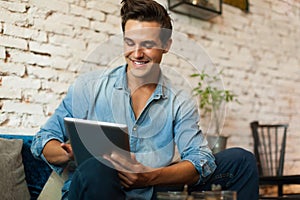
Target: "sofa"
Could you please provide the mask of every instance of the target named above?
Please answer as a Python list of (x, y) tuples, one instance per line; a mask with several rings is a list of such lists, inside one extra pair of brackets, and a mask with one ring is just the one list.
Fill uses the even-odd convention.
[(6, 199), (24, 199), (36, 200), (42, 191), (49, 177), (53, 170), (42, 160), (35, 159), (31, 153), (30, 148), (32, 142), (33, 136), (25, 135), (16, 135), (0, 134), (0, 173), (1, 177), (0, 182), (0, 189), (1, 199), (5, 200)]

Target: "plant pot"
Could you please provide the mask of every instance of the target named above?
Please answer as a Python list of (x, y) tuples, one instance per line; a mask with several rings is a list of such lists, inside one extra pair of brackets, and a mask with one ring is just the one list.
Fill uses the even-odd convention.
[(225, 149), (226, 149), (227, 140), (228, 138), (227, 136), (211, 135), (207, 135), (206, 140), (207, 138), (208, 144), (208, 145), (211, 149), (213, 154), (215, 154)]

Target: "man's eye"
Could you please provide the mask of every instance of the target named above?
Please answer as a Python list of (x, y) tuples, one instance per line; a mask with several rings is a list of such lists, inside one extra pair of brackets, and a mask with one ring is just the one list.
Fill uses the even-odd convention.
[(134, 46), (134, 42), (129, 40), (125, 40), (125, 44), (128, 46)]
[(155, 45), (155, 43), (151, 42), (145, 42), (145, 44), (144, 42), (142, 46), (144, 46), (144, 47), (149, 49), (154, 47)]

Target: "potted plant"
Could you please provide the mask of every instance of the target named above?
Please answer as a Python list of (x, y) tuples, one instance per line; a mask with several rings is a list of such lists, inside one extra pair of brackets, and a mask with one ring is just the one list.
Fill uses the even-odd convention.
[(209, 145), (212, 149), (213, 153), (216, 153), (224, 149), (225, 149), (227, 141), (228, 136), (221, 135), (221, 125), (220, 127), (221, 120), (224, 114), (222, 109), (225, 103), (232, 102), (239, 102), (236, 94), (229, 90), (225, 90), (224, 88), (220, 87), (221, 83), (222, 83), (220, 78), (223, 73), (221, 71), (215, 75), (210, 75), (204, 71), (200, 73), (192, 74), (191, 77), (199, 77), (198, 85), (193, 89), (193, 94), (199, 98), (199, 107), (201, 112), (203, 112), (203, 116), (208, 116), (206, 115), (211, 114), (212, 125), (213, 129), (213, 135), (208, 135), (207, 133), (207, 138)]

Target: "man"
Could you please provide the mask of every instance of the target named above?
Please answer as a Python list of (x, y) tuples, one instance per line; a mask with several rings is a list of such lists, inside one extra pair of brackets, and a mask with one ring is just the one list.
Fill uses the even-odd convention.
[[(220, 184), (223, 189), (234, 190), (238, 192), (238, 199), (246, 200), (258, 199), (258, 178), (254, 155), (249, 152), (238, 148), (230, 149), (213, 156), (198, 126), (199, 116), (196, 105), (185, 92), (174, 88), (162, 73), (160, 67), (160, 63), (164, 54), (168, 52), (172, 42), (171, 37), (172, 27), (171, 20), (166, 10), (159, 4), (152, 0), (123, 0), (121, 12), (126, 64), (103, 73), (94, 72), (83, 75), (72, 85), (63, 101), (52, 116), (37, 134), (33, 142), (32, 151), (35, 156), (43, 159), (59, 174), (66, 170), (68, 162), (74, 158), (71, 146), (65, 143), (68, 139), (63, 124), (63, 117), (71, 117), (111, 122), (124, 123), (128, 126), (130, 138), (130, 146), (132, 158), (129, 160), (115, 153), (96, 159), (90, 159), (78, 166), (74, 174), (70, 172), (69, 178), (63, 189), (63, 199), (155, 199), (155, 193), (160, 190), (169, 189), (188, 184), (190, 191), (197, 190), (209, 190), (212, 184)], [(175, 147), (179, 150), (181, 161), (172, 163), (175, 153)]]

